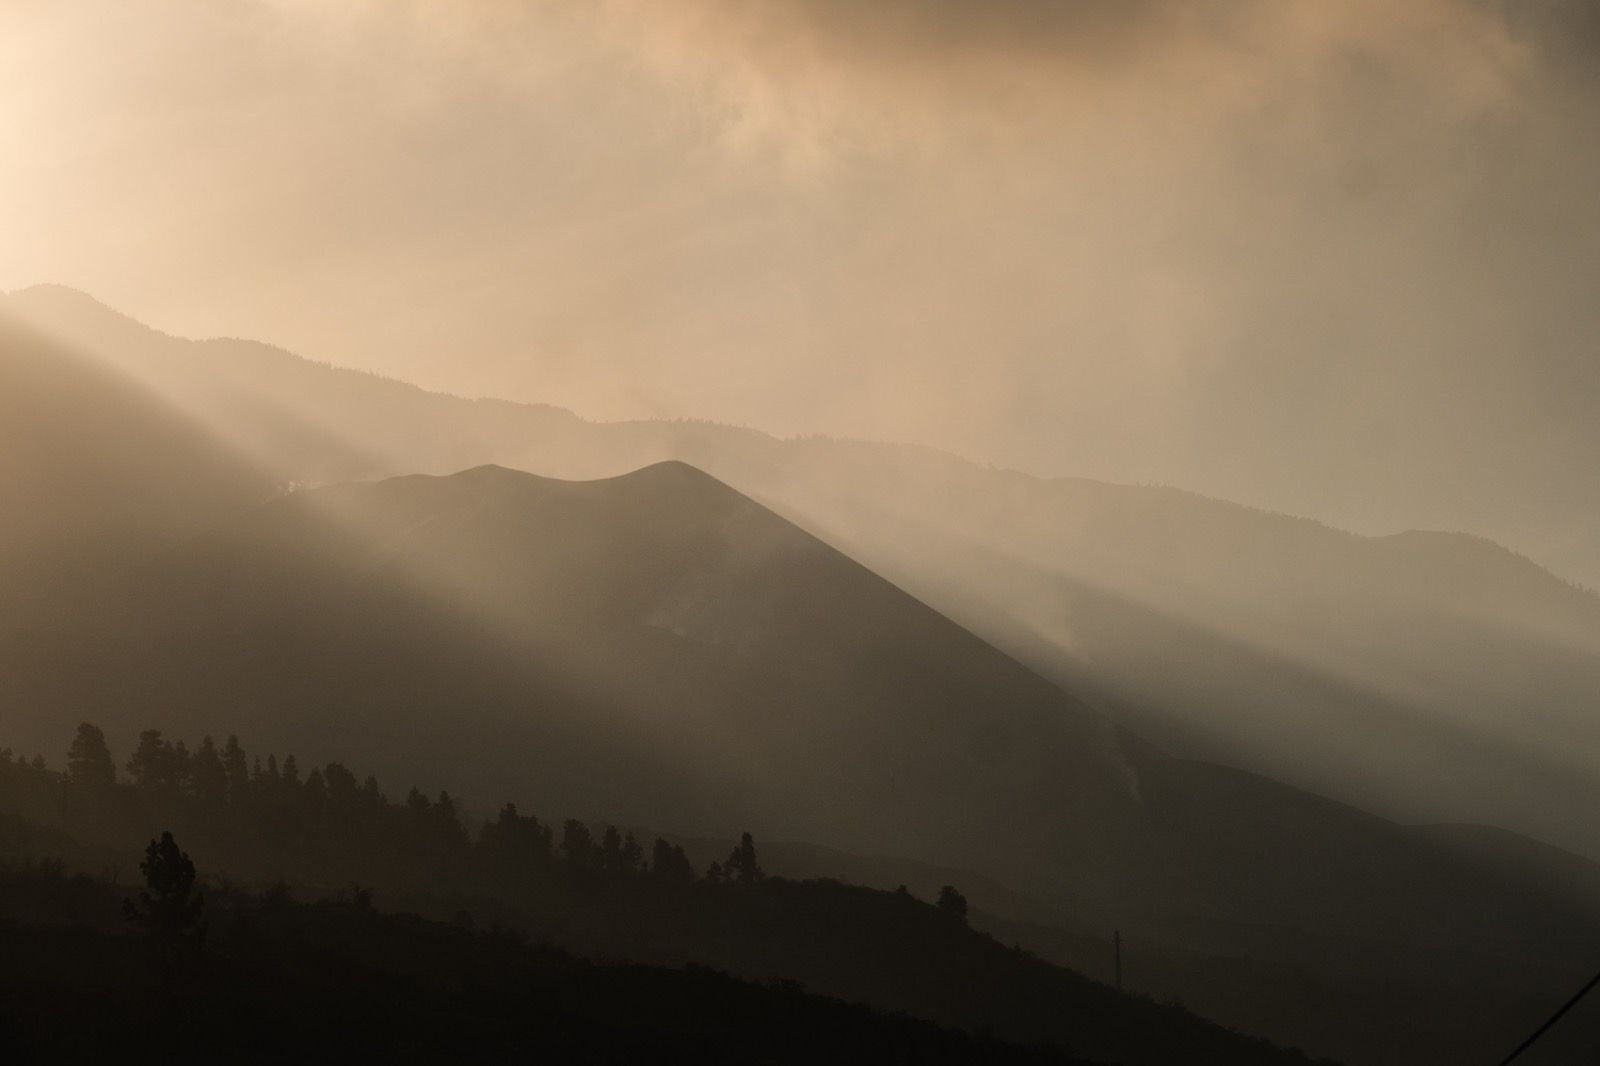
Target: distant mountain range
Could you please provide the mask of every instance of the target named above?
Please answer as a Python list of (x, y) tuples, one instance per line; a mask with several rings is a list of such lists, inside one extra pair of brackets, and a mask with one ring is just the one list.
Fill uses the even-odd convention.
[[(1600, 723), (1590, 711), (1600, 684), (1600, 596), (1580, 590), (1503, 548), (1463, 534), (1412, 532), (1375, 539), (1170, 489), (1044, 479), (975, 465), (929, 449), (815, 438), (780, 440), (752, 431), (692, 422), (590, 423), (560, 409), (444, 396), (241, 340), (185, 341), (157, 333), (67, 288), (41, 287), (3, 297), (0, 314), (119, 371), (172, 409), (206, 421), (187, 430), (224, 443), (239, 471), (232, 488), (322, 484), (496, 464), (561, 478), (604, 478), (668, 459), (691, 463), (798, 523), (1149, 739), (1175, 752), (1250, 769), (1407, 821), (1493, 822), (1596, 856), (1600, 849), (1578, 812), (1600, 801)], [(196, 469), (162, 483), (166, 494), (206, 485), (212, 473)], [(176, 466), (219, 464), (215, 443)]]
[[(0, 694), (9, 736), (54, 751), (69, 725), (91, 716), (121, 741), (151, 723), (181, 734), (237, 732), (323, 760), (362, 752), (387, 781), (473, 783), (472, 803), (505, 801), (725, 837), (739, 830), (982, 872), (1076, 923), (1133, 928), (1167, 946), (1335, 980), (1400, 971), (1407, 987), (1558, 992), (1600, 953), (1600, 872), (1579, 857), (1482, 827), (1416, 829), (1265, 777), (1166, 750), (1230, 754), (1296, 782), (1327, 777), (1337, 798), (1376, 797), (1381, 813), (1430, 802), (1450, 818), (1580, 835), (1593, 783), (1581, 693), (1596, 669), (1585, 631), (1600, 611), (1593, 597), (1484, 541), (1425, 533), (1373, 540), (1166, 490), (1041, 481), (916, 449), (771, 437), (695, 424), (592, 425), (560, 411), (438, 396), (243, 342), (184, 342), (153, 333), (66, 290), (29, 290), (0, 306), (0, 576), (21, 592), (0, 608)], [(611, 478), (573, 483), (487, 463), (594, 475), (641, 466)]]

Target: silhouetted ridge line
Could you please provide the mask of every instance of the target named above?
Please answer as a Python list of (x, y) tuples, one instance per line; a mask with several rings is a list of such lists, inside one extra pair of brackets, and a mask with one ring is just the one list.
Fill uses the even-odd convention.
[[(946, 884), (935, 902), (823, 880), (799, 882), (768, 875), (749, 831), (699, 874), (683, 846), (658, 837), (647, 851), (634, 831), (572, 819), (547, 822), (506, 803), (474, 833), (455, 796), (445, 790), (432, 799), (413, 787), (402, 802), (391, 802), (371, 775), (363, 782), (341, 762), (307, 768), (293, 756), (251, 756), (234, 736), (221, 745), (208, 736), (193, 748), (156, 730), (144, 730), (121, 775), (101, 729), (84, 722), (71, 743), (65, 774), (0, 753), (0, 842), (15, 812), (68, 826), (104, 869), (124, 861), (129, 842), (150, 839), (144, 862), (152, 887), (128, 912), (149, 940), (166, 984), (200, 961), (202, 917), (215, 928), (219, 900), (239, 895), (230, 878), (339, 888), (337, 913), (367, 915), (375, 897), (450, 920), (460, 931), (485, 926), (551, 936), (580, 951), (670, 965), (700, 963), (817, 992), (971, 1030), (991, 1029), (1005, 1038), (1143, 1066), (1182, 1061), (1233, 1065), (1305, 1062), (1305, 1057), (1232, 1032), (1176, 1007), (1130, 996), (1054, 966), (969, 928), (965, 894)], [(238, 924), (224, 934), (224, 953), (255, 941)], [(263, 904), (282, 912), (289, 888), (269, 889)], [(230, 875), (202, 891), (195, 867)], [(7, 934), (7, 893), (0, 890), (0, 946)]]
[(538, 474), (497, 464), (483, 464), (447, 474), (414, 474), (397, 476), (370, 483), (397, 482), (454, 482), (463, 484), (581, 488), (599, 492), (612, 488), (645, 488), (668, 491), (700, 491), (721, 492), (744, 500), (744, 495), (721, 480), (691, 464), (677, 460), (667, 460), (649, 464), (612, 476), (593, 478), (562, 478)]
[(445, 920), (377, 910), (360, 885), (338, 898), (299, 903), (281, 883), (256, 893), (225, 882), (204, 891), (205, 922), (186, 930), (181, 905), (195, 871), (173, 836), (164, 832), (145, 855), (146, 897), (156, 908), (138, 940), (108, 924), (129, 892), (112, 881), (65, 873), (57, 866), (0, 871), (0, 988), (8, 1061), (323, 1062), (749, 1062), (807, 1066), (816, 1062), (1090, 1066), (1066, 1052), (1034, 1043), (1025, 1045), (810, 992), (797, 980), (741, 977), (695, 964), (672, 967), (584, 959), (499, 924), (479, 929), (464, 910)]

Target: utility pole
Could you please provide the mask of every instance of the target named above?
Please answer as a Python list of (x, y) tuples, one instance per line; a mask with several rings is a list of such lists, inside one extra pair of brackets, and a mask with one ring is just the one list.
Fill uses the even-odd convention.
[(1123, 986), (1122, 975), (1121, 938), (1119, 928), (1114, 933), (1113, 943), (1114, 951), (1114, 977), (1116, 989), (1121, 990)]

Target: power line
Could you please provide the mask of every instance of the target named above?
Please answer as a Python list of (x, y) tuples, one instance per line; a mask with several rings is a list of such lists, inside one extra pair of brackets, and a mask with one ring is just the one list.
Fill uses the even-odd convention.
[(1519, 1045), (1513, 1052), (1500, 1062), (1499, 1066), (1506, 1066), (1516, 1059), (1551, 1028), (1569, 1011), (1592, 990), (1600, 983), (1600, 973), (1597, 973), (1593, 978), (1556, 1012), (1538, 1029)]

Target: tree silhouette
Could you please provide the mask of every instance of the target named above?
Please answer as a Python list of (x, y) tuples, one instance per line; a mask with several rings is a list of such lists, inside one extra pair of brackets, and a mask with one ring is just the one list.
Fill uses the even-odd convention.
[(523, 881), (543, 870), (549, 865), (551, 854), (551, 831), (533, 816), (521, 816), (514, 804), (508, 803), (503, 806), (495, 820), (484, 824), (478, 838), (478, 853), (488, 871), (497, 878)]
[(766, 876), (757, 862), (752, 835), (746, 831), (726, 862), (725, 869), (728, 880), (737, 883), (747, 885), (758, 882)]
[(600, 866), (606, 872), (612, 874), (618, 874), (622, 872), (622, 838), (616, 825), (608, 825), (603, 834), (600, 855)]
[(657, 838), (653, 846), (650, 867), (651, 876), (662, 883), (691, 884), (695, 881), (695, 873), (682, 847), (670, 845), (665, 839)]
[(584, 868), (594, 865), (596, 849), (589, 829), (581, 822), (575, 819), (569, 819), (564, 823), (561, 845), (561, 850), (568, 863), (577, 868)]
[(328, 764), (323, 772), (325, 778), (329, 801), (333, 807), (343, 810), (348, 809), (354, 805), (359, 791), (355, 775), (341, 763), (334, 762)]
[(91, 790), (103, 790), (115, 783), (115, 766), (102, 730), (87, 721), (79, 725), (67, 757), (67, 775), (72, 784)]
[(141, 788), (154, 789), (170, 782), (170, 747), (163, 742), (162, 730), (148, 729), (141, 732), (136, 749), (130, 757), (126, 767), (135, 784)]
[(542, 862), (549, 860), (551, 848), (551, 830), (540, 823), (536, 816), (520, 816), (515, 804), (506, 803), (495, 822), (486, 824), (482, 839), (494, 845), (515, 851)]
[(165, 760), (166, 784), (171, 788), (180, 792), (188, 790), (191, 786), (193, 769), (191, 756), (184, 741), (180, 740), (169, 744), (165, 748)]
[(245, 754), (236, 735), (230, 735), (222, 753), (222, 760), (227, 778), (229, 799), (236, 804), (242, 802), (249, 788), (250, 777)]
[(170, 832), (163, 832), (160, 841), (151, 840), (141, 867), (146, 883), (137, 900), (125, 902), (125, 913), (130, 921), (144, 929), (161, 965), (168, 969), (184, 955), (197, 948), (204, 938), (204, 928), (200, 923), (204, 897), (195, 889), (195, 868), (189, 856), (178, 848)]
[(303, 788), (305, 800), (313, 815), (321, 816), (324, 812), (328, 802), (328, 791), (325, 778), (321, 769), (313, 768), (307, 775)]
[(441, 790), (432, 808), (432, 819), (437, 839), (441, 845), (450, 850), (456, 850), (465, 846), (470, 842), (465, 828), (461, 823), (455, 803), (449, 792)]
[(941, 888), (937, 902), (937, 906), (940, 911), (964, 923), (967, 919), (968, 913), (968, 903), (964, 895), (952, 886), (946, 885)]
[(220, 805), (226, 798), (228, 791), (228, 771), (210, 736), (206, 736), (190, 761), (190, 782), (195, 796), (209, 806)]

